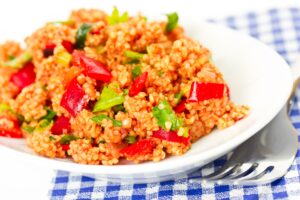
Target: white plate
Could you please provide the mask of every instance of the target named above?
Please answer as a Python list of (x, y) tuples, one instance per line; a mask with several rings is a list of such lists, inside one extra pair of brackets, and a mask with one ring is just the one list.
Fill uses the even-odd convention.
[[(114, 181), (151, 182), (164, 180), (190, 172), (219, 157), (225, 154), (250, 137), (265, 125), (276, 115), (287, 99), (292, 86), (292, 80), (288, 66), (282, 58), (272, 50), (258, 41), (240, 33), (225, 28), (220, 26), (206, 23), (196, 18), (190, 18), (188, 11), (178, 13), (181, 18), (180, 24), (186, 29), (186, 34), (198, 40), (213, 51), (213, 59), (220, 71), (224, 74), (225, 78), (229, 85), (231, 92), (232, 100), (239, 104), (249, 105), (251, 109), (249, 116), (235, 124), (234, 126), (221, 131), (215, 130), (209, 135), (196, 142), (188, 152), (184, 156), (172, 157), (157, 163), (149, 162), (136, 165), (98, 166), (83, 165), (70, 162), (66, 160), (53, 160), (34, 155), (31, 150), (27, 148), (23, 140), (19, 140), (4, 138), (0, 138), (0, 151), (4, 152), (10, 157), (24, 161), (46, 166), (51, 168), (78, 172), (98, 178), (103, 178)], [(57, 15), (53, 13), (50, 18), (43, 14), (39, 19), (48, 20), (58, 19), (62, 16), (68, 14), (68, 9), (61, 10), (56, 8)], [(28, 23), (22, 26), (26, 27), (23, 32), (14, 35), (18, 38), (25, 37), (24, 33), (28, 33), (40, 23)], [(154, 11), (141, 6), (141, 10), (147, 14), (151, 18), (161, 17), (160, 13), (166, 13), (163, 11)], [(36, 16), (32, 14), (25, 17), (33, 20)], [(56, 9), (54, 7), (46, 10)], [(5, 39), (0, 37), (0, 41)]]

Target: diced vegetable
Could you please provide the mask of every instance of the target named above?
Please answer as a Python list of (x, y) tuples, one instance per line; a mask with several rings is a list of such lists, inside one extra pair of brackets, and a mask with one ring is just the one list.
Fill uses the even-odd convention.
[(79, 138), (73, 135), (64, 135), (59, 141), (61, 145), (68, 144), (72, 141), (75, 140), (79, 139)]
[(55, 56), (55, 61), (59, 64), (60, 64), (65, 67), (68, 67), (69, 66), (72, 59), (71, 53), (70, 55), (67, 51), (60, 51), (62, 52), (58, 52)]
[(104, 82), (108, 82), (111, 80), (112, 76), (110, 72), (108, 70), (106, 65), (96, 60), (85, 56), (83, 52), (78, 51), (74, 51), (73, 56), (73, 65), (79, 67), (83, 67), (85, 71), (84, 72), (86, 75), (94, 79), (99, 80)]
[(137, 66), (133, 68), (132, 71), (132, 77), (134, 81), (138, 76), (140, 76), (142, 72), (140, 66)]
[(34, 65), (30, 62), (29, 62), (21, 69), (11, 76), (10, 81), (19, 88), (19, 92), (20, 91), (27, 86), (35, 82), (36, 75), (34, 71)]
[(143, 73), (134, 80), (129, 91), (129, 96), (133, 97), (134, 96), (136, 95), (144, 89), (145, 89), (146, 85), (147, 78), (148, 74), (148, 72), (145, 72)]
[(125, 51), (124, 54), (127, 58), (132, 58), (130, 59), (137, 60), (142, 59), (145, 54), (140, 53), (132, 51)]
[(32, 134), (34, 132), (35, 128), (31, 126), (23, 126), (20, 128), (30, 134)]
[(128, 14), (129, 13), (125, 12), (121, 15), (120, 15), (118, 10), (115, 6), (112, 12), (111, 16), (107, 16), (107, 20), (109, 25), (114, 25), (120, 23), (129, 21), (128, 20)]
[(49, 137), (50, 142), (51, 141), (56, 141), (56, 140), (51, 134)]
[(69, 53), (71, 54), (73, 52), (74, 48), (74, 47), (73, 43), (69, 42), (71, 41), (63, 40), (61, 44), (62, 44), (62, 45), (68, 52)]
[(183, 120), (179, 118), (178, 119), (171, 107), (166, 100), (163, 100), (163, 101), (153, 108), (152, 112), (154, 117), (157, 119), (158, 123), (159, 126), (166, 130), (178, 130), (181, 126), (182, 128)]
[(177, 131), (166, 131), (161, 128), (158, 130), (153, 132), (153, 133), (152, 137), (161, 139), (162, 140), (170, 141), (171, 142), (182, 143), (186, 145), (188, 145), (190, 141), (188, 130), (187, 128), (183, 128), (184, 133), (183, 134), (188, 137), (180, 136), (179, 136)]
[(22, 131), (21, 131), (19, 126), (17, 120), (11, 117), (3, 116), (1, 116), (0, 119), (0, 136), (8, 137), (13, 138), (22, 138)]
[(161, 76), (165, 73), (161, 70), (159, 70), (158, 73), (159, 77), (163, 77)]
[(45, 119), (49, 121), (54, 120), (52, 119), (56, 116), (56, 112), (55, 112), (48, 107), (46, 107), (47, 113), (46, 115), (41, 118), (41, 119)]
[(44, 58), (46, 58), (52, 56), (54, 54), (54, 50), (56, 46), (56, 44), (51, 43), (47, 43), (49, 44), (46, 44), (45, 49), (44, 47), (43, 52)]
[(93, 112), (96, 112), (106, 110), (112, 107), (123, 103), (125, 98), (123, 97), (125, 96), (120, 95), (111, 88), (107, 87), (104, 87), (100, 96), (100, 98), (97, 102), (94, 107)]
[(126, 143), (131, 144), (137, 143), (136, 142), (136, 136), (130, 135), (127, 136), (123, 139)]
[(149, 139), (144, 139), (146, 140), (141, 140), (129, 146), (124, 148), (120, 151), (121, 155), (125, 156), (126, 157), (131, 157), (144, 155), (148, 155), (153, 153), (153, 149), (155, 148), (155, 143), (153, 140)]
[(185, 111), (186, 110), (185, 103), (186, 105), (186, 101), (184, 100), (182, 100), (174, 109), (175, 112), (177, 113), (181, 113)]
[(36, 128), (36, 130), (41, 131), (45, 130), (45, 128), (50, 127), (48, 126), (52, 125), (53, 121), (52, 120), (42, 119), (38, 124)]
[(119, 104), (121, 105), (117, 105), (112, 108), (115, 114), (119, 112), (119, 111), (126, 112), (125, 108), (123, 104)]
[(99, 115), (98, 115), (91, 118), (91, 120), (95, 122), (100, 125), (101, 125), (102, 120), (107, 119), (107, 120), (111, 120), (112, 121), (114, 126), (118, 127), (122, 127), (122, 122), (114, 119), (103, 114)]
[(175, 12), (173, 13), (167, 14), (168, 20), (168, 22), (166, 26), (166, 32), (170, 33), (168, 32), (170, 32), (177, 27), (179, 18), (177, 13)]
[(74, 117), (76, 117), (76, 115), (86, 107), (89, 100), (88, 96), (86, 95), (84, 91), (81, 87), (77, 81), (76, 76), (70, 83), (65, 92), (61, 100), (60, 105), (64, 108)]
[(61, 144), (62, 150), (67, 151), (70, 149), (70, 145), (68, 144)]
[(31, 61), (32, 57), (32, 55), (28, 52), (24, 52), (24, 53), (17, 57), (13, 59), (8, 61), (8, 62), (3, 63), (3, 66), (18, 69), (22, 68), (27, 62)]
[(176, 93), (174, 97), (176, 101), (176, 105), (177, 104), (181, 102), (181, 100), (183, 93), (181, 90), (179, 93), (178, 91), (177, 95)]
[(85, 42), (88, 34), (92, 26), (89, 24), (83, 23), (79, 28), (76, 33), (75, 40), (75, 48), (78, 49), (83, 49), (85, 46)]
[(222, 98), (225, 94), (224, 95), (225, 89), (224, 91), (225, 85), (221, 83), (205, 83), (193, 82), (191, 87), (190, 94), (188, 100), (190, 102), (197, 102), (205, 100), (214, 99), (218, 99)]
[(10, 106), (6, 104), (0, 103), (0, 113), (2, 113), (8, 110), (11, 110)]
[(9, 61), (14, 60), (16, 57), (13, 55), (9, 55), (8, 58)]
[(71, 127), (70, 120), (68, 117), (62, 116), (58, 116), (60, 117), (57, 117), (52, 127), (51, 126), (51, 131), (53, 135), (60, 135), (64, 133), (64, 129), (66, 132), (70, 132), (71, 131)]

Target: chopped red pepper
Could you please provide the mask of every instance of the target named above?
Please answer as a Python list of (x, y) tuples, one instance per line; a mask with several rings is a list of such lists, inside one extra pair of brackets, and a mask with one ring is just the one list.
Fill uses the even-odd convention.
[(145, 89), (146, 85), (147, 78), (148, 74), (148, 72), (145, 72), (143, 73), (134, 80), (131, 87), (129, 91), (129, 96), (132, 97), (136, 95), (144, 89)]
[(94, 79), (103, 81), (104, 82), (108, 82), (111, 80), (112, 76), (110, 72), (108, 70), (106, 65), (96, 60), (85, 56), (83, 52), (81, 51), (74, 51), (72, 55), (73, 55), (73, 65), (78, 67), (82, 67), (85, 69), (84, 73), (88, 76)]
[(1, 118), (0, 116), (0, 136), (8, 137), (13, 138), (22, 138), (22, 131), (21, 131), (19, 126), (17, 120), (11, 117), (2, 116)]
[(44, 49), (43, 52), (44, 57), (46, 58), (53, 55), (54, 54), (54, 50), (56, 46), (56, 44), (51, 43), (47, 43), (49, 44), (46, 44)]
[(70, 144), (61, 144), (62, 150), (66, 151), (70, 149)]
[(63, 107), (74, 117), (82, 110), (87, 107), (88, 102), (89, 100), (83, 89), (81, 87), (77, 81), (76, 76), (70, 83), (65, 92), (60, 103), (61, 106)]
[(62, 41), (62, 46), (70, 53), (72, 53), (74, 49), (74, 44), (69, 41), (65, 40)]
[(186, 105), (186, 100), (182, 100), (174, 109), (175, 112), (177, 113), (181, 113), (185, 111), (186, 110), (185, 103)]
[(230, 90), (228, 86), (229, 85), (225, 85), (226, 90), (226, 94), (229, 98), (230, 100)]
[(141, 140), (127, 147), (123, 148), (120, 152), (123, 156), (128, 157), (132, 157), (142, 155), (147, 155), (152, 153), (155, 146), (155, 142), (153, 140), (149, 139), (144, 139), (146, 140)]
[(153, 132), (153, 133), (152, 137), (157, 138), (164, 140), (170, 141), (171, 142), (182, 143), (186, 145), (188, 145), (190, 140), (190, 136), (186, 137), (180, 136), (178, 136), (177, 131), (167, 131), (161, 128), (158, 130)]
[(218, 99), (223, 97), (224, 95), (224, 91), (225, 85), (221, 83), (203, 83), (193, 82), (191, 87), (190, 94), (188, 101), (191, 102), (197, 102), (201, 101), (215, 98)]
[(57, 118), (54, 123), (51, 129), (52, 134), (55, 135), (59, 135), (63, 134), (63, 132), (64, 130), (68, 132), (72, 131), (71, 130), (71, 126), (69, 117), (61, 116)]
[(14, 74), (11, 76), (10, 81), (19, 88), (19, 92), (20, 91), (27, 86), (35, 82), (36, 75), (34, 71), (34, 67), (33, 63), (29, 62), (22, 68)]

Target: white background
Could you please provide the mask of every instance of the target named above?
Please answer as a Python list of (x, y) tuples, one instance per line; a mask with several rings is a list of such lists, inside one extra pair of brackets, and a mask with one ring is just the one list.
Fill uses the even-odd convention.
[[(41, 25), (46, 21), (53, 20), (60, 20), (68, 16), (68, 12), (71, 7), (79, 8), (80, 7), (92, 7), (92, 5), (96, 5), (101, 8), (111, 9), (113, 5), (117, 5), (120, 10), (136, 11), (139, 7), (144, 6), (150, 9), (161, 10), (161, 13), (167, 13), (171, 11), (179, 11), (183, 9), (189, 9), (190, 17), (211, 18), (220, 18), (229, 15), (241, 14), (248, 11), (257, 11), (264, 10), (269, 8), (278, 7), (300, 6), (299, 1), (267, 0), (200, 0), (196, 1), (186, 0), (150, 0), (146, 1), (136, 0), (127, 1), (123, 0), (118, 1), (114, 0), (107, 1), (101, 0), (96, 1), (86, 0), (49, 0), (45, 1), (21, 0), (2, 0), (0, 3), (0, 42), (9, 39), (15, 39), (22, 40), (21, 36), (25, 36), (33, 32), (32, 27), (36, 28)], [(48, 199), (47, 194), (50, 187), (51, 180), (54, 175), (54, 171), (36, 166), (11, 157), (7, 154), (0, 152), (0, 199), (10, 200), (11, 199), (22, 199), (39, 200)]]

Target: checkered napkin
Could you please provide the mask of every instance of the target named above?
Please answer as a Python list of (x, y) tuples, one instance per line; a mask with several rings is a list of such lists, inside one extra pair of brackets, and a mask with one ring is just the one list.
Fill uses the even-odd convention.
[[(256, 199), (300, 199), (300, 154), (298, 150), (297, 157), (287, 174), (282, 178), (270, 184), (255, 186), (249, 186), (219, 185), (208, 183), (201, 183), (200, 178), (202, 173), (206, 174), (213, 171), (221, 166), (225, 163), (226, 158), (224, 157), (213, 162), (184, 178), (157, 183), (145, 184), (119, 184), (97, 180), (77, 174), (58, 170), (52, 182), (52, 188), (49, 192), (49, 198), (55, 200), (61, 199), (65, 200), (74, 199), (103, 199), (107, 200), (120, 199), (178, 199), (182, 200), (187, 199)], [(274, 9), (259, 13), (252, 12), (239, 16), (231, 16), (224, 19), (210, 20), (216, 23), (222, 23), (232, 28), (245, 32), (267, 44), (285, 58), (288, 63), (292, 64), (300, 54), (300, 8), (291, 8), (287, 9)], [(300, 108), (295, 104), (291, 114), (291, 119), (300, 134)], [(300, 90), (299, 88), (295, 101), (300, 100)]]

